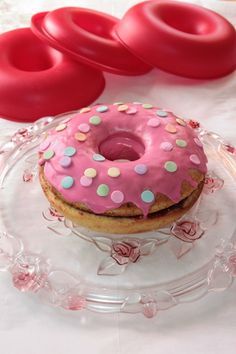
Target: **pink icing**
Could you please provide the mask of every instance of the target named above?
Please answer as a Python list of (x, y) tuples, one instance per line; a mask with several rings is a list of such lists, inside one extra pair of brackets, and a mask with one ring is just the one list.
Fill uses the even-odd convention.
[[(176, 122), (176, 116), (170, 112), (166, 112), (168, 116), (162, 117), (156, 113), (162, 109), (156, 107), (145, 109), (142, 105), (135, 103), (127, 103), (128, 109), (120, 112), (118, 105), (107, 105), (108, 109), (104, 112), (98, 112), (99, 105), (92, 107), (90, 111), (76, 114), (67, 124), (67, 128), (62, 131), (51, 130), (47, 137), (47, 143), (50, 142), (50, 148), (56, 154), (50, 159), (45, 161), (44, 169), (45, 177), (62, 195), (69, 202), (82, 202), (95, 213), (103, 213), (108, 210), (116, 208), (125, 203), (131, 202), (143, 211), (143, 215), (147, 215), (152, 203), (148, 203), (142, 200), (141, 195), (147, 189), (155, 195), (164, 194), (176, 203), (181, 199), (181, 186), (183, 181), (188, 181), (194, 188), (196, 184), (189, 174), (189, 170), (194, 168), (206, 174), (207, 159), (201, 146), (196, 143), (197, 134), (189, 125), (183, 126)], [(60, 162), (64, 155), (64, 150), (69, 147), (77, 150), (71, 158), (72, 162), (68, 167), (63, 167)], [(78, 141), (75, 136), (81, 126), (85, 128), (88, 124), (90, 128), (84, 141)], [(64, 189), (61, 182), (65, 176), (73, 176), (74, 182), (71, 188)], [(167, 161), (173, 161), (178, 167), (176, 172), (168, 172), (164, 167)], [(115, 179), (107, 174), (110, 167), (118, 167), (121, 174)], [(89, 168), (94, 168), (98, 172), (93, 179), (84, 176), (84, 171)], [(105, 185), (110, 192), (105, 196), (98, 196), (97, 191), (99, 185)], [(95, 115), (101, 117), (101, 123), (97, 125), (89, 124), (89, 118)], [(138, 164), (147, 167), (146, 173), (140, 174), (136, 172)], [(176, 143), (177, 138), (187, 141), (187, 147), (179, 147)], [(97, 161), (93, 158), (94, 154), (99, 154), (105, 157), (104, 161)], [(150, 123), (150, 119), (157, 119), (161, 123), (154, 128)], [(166, 127), (172, 127), (170, 133)]]

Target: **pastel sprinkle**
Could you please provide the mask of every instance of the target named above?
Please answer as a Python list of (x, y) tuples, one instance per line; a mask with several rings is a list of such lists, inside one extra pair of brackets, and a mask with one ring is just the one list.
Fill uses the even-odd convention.
[(65, 168), (70, 166), (72, 162), (71, 158), (68, 156), (64, 156), (59, 160), (59, 164), (63, 167)]
[(161, 110), (157, 110), (156, 113), (159, 117), (167, 117), (168, 115), (169, 114), (165, 111)]
[(121, 112), (125, 111), (129, 109), (129, 106), (127, 105), (119, 105), (117, 109), (120, 113)]
[(89, 122), (90, 124), (95, 125), (95, 126), (100, 124), (102, 120), (101, 119), (99, 116), (95, 115), (91, 117), (90, 116)]
[(90, 126), (86, 123), (81, 123), (78, 127), (79, 131), (83, 133), (88, 133), (90, 130)]
[(58, 125), (55, 129), (57, 132), (62, 131), (65, 129), (66, 129), (67, 125), (65, 123), (61, 123), (63, 124)]
[(72, 187), (74, 183), (74, 179), (70, 176), (67, 176), (63, 178), (61, 182), (61, 184), (64, 189), (68, 189)]
[(92, 178), (86, 176), (82, 176), (80, 179), (80, 184), (84, 187), (88, 187), (92, 184), (93, 180)]
[(100, 184), (97, 189), (97, 195), (101, 196), (102, 197), (106, 197), (109, 193), (109, 187), (105, 184)]
[(141, 193), (141, 197), (142, 201), (144, 201), (146, 203), (152, 203), (154, 201), (155, 197), (152, 191), (148, 190), (146, 190)]
[(50, 145), (51, 144), (49, 140), (47, 139), (43, 141), (40, 145), (40, 151), (44, 151), (44, 150), (48, 149), (48, 148)]
[(67, 156), (71, 157), (71, 156), (75, 155), (76, 151), (77, 151), (76, 148), (72, 147), (73, 146), (69, 146), (67, 147), (66, 147), (64, 151), (64, 155)]
[(160, 145), (160, 147), (162, 150), (167, 152), (172, 150), (173, 148), (173, 147), (172, 143), (168, 142), (162, 142)]
[(105, 157), (103, 155), (99, 154), (94, 154), (93, 156), (93, 160), (99, 162), (105, 161)]
[(187, 146), (187, 142), (185, 140), (181, 139), (176, 139), (176, 145), (182, 148), (185, 148)]
[(102, 113), (107, 111), (108, 109), (108, 107), (104, 105), (102, 106), (101, 106), (97, 108), (96, 107), (96, 111)]
[(87, 138), (87, 136), (83, 133), (76, 133), (75, 135), (75, 139), (81, 142), (84, 142)]
[(97, 173), (96, 169), (92, 168), (88, 168), (84, 171), (84, 175), (87, 177), (91, 178), (95, 178), (97, 174)]
[(192, 163), (198, 165), (201, 163), (199, 157), (195, 154), (191, 154), (189, 158)]
[(108, 175), (111, 177), (115, 178), (120, 176), (120, 169), (116, 167), (112, 167), (108, 169)]
[(127, 111), (126, 109), (126, 113), (132, 115), (132, 114), (136, 114), (138, 110), (137, 109), (136, 107), (129, 107)]
[(121, 191), (117, 190), (116, 190), (112, 192), (111, 196), (111, 200), (115, 203), (122, 203), (124, 200), (124, 195)]
[(167, 171), (172, 173), (177, 171), (177, 164), (175, 162), (171, 161), (167, 161), (164, 166)]
[(148, 167), (144, 164), (137, 164), (134, 168), (134, 170), (137, 174), (142, 175), (146, 174), (147, 170), (148, 172)]
[(142, 103), (138, 101), (134, 101), (136, 102), (133, 102), (133, 104), (140, 105), (142, 105)]
[(203, 146), (202, 142), (197, 138), (194, 138), (194, 143), (195, 141), (196, 145), (202, 148)]
[(55, 154), (56, 153), (52, 150), (48, 150), (43, 153), (43, 158), (46, 160), (50, 160)]
[(154, 105), (146, 103), (141, 106), (146, 109), (150, 109), (154, 107), (152, 106)]
[(147, 123), (148, 126), (153, 127), (158, 127), (160, 124), (160, 120), (157, 118), (151, 118)]
[(176, 118), (176, 122), (180, 125), (182, 126), (186, 126), (186, 122), (183, 120), (179, 118)]
[(91, 108), (89, 107), (85, 107), (81, 109), (80, 112), (81, 113), (86, 113), (91, 111)]
[(172, 124), (168, 124), (165, 126), (165, 130), (168, 131), (168, 132), (173, 134), (177, 132), (176, 127)]

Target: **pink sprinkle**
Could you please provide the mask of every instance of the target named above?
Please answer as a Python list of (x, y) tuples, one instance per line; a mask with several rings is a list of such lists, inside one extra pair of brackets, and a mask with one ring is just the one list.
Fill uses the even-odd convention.
[(138, 110), (137, 109), (136, 107), (129, 107), (128, 111), (127, 109), (126, 112), (128, 114), (136, 114)]
[(50, 145), (50, 141), (47, 139), (43, 141), (40, 145), (40, 151), (44, 151), (47, 150)]
[(112, 192), (111, 196), (111, 200), (115, 203), (122, 203), (124, 199), (124, 195), (121, 191), (117, 190), (116, 190)]
[(79, 131), (85, 133), (89, 132), (90, 128), (90, 126), (86, 123), (81, 123), (78, 127)]
[(85, 176), (82, 176), (80, 179), (80, 183), (82, 186), (87, 187), (91, 185), (93, 181), (93, 179), (89, 177)]
[(191, 155), (190, 156), (190, 161), (195, 164), (198, 165), (201, 163), (199, 157), (197, 155), (193, 154)]
[(172, 143), (168, 142), (163, 142), (162, 144), (161, 142), (160, 148), (165, 151), (167, 152), (172, 150), (173, 148), (173, 147)]
[(147, 125), (153, 127), (158, 127), (160, 124), (160, 120), (157, 118), (152, 118), (148, 121)]
[(194, 142), (200, 147), (203, 147), (203, 145), (199, 139), (198, 138), (194, 138)]

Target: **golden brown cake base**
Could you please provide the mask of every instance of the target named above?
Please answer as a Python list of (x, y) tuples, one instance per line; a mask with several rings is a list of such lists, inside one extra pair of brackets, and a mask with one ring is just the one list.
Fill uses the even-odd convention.
[(83, 205), (78, 203), (70, 204), (64, 200), (60, 194), (49, 184), (45, 178), (42, 166), (39, 172), (40, 182), (44, 192), (51, 205), (66, 218), (72, 221), (75, 225), (79, 225), (99, 232), (118, 234), (129, 234), (155, 230), (164, 227), (183, 216), (194, 204), (200, 196), (204, 184), (203, 181), (204, 176), (194, 171), (192, 172), (195, 180), (198, 182), (198, 186), (195, 190), (188, 184), (183, 184), (181, 194), (183, 198), (178, 204), (174, 204), (169, 199), (164, 196), (158, 196), (158, 203), (156, 202), (151, 209), (151, 212), (146, 219), (141, 215), (139, 209), (132, 205), (125, 205), (121, 207), (103, 214), (98, 215), (91, 212)]

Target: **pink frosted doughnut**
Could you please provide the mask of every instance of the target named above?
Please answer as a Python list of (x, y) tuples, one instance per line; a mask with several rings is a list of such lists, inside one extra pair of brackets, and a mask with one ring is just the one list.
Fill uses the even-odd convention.
[(197, 188), (198, 184), (191, 174), (193, 170), (204, 176), (207, 170), (206, 166), (207, 160), (202, 146), (194, 130), (182, 119), (170, 112), (153, 106), (149, 104), (127, 103), (128, 104), (96, 105), (91, 108), (83, 109), (69, 121), (50, 131), (45, 141), (40, 145), (40, 159), (44, 159), (44, 176), (49, 184), (69, 203), (81, 203), (92, 212), (96, 214), (102, 214), (118, 208), (127, 203), (131, 203), (142, 211), (143, 215), (147, 216), (152, 206), (157, 203), (161, 195), (167, 198), (174, 204), (179, 202), (182, 198), (182, 185), (187, 182), (192, 189)]

